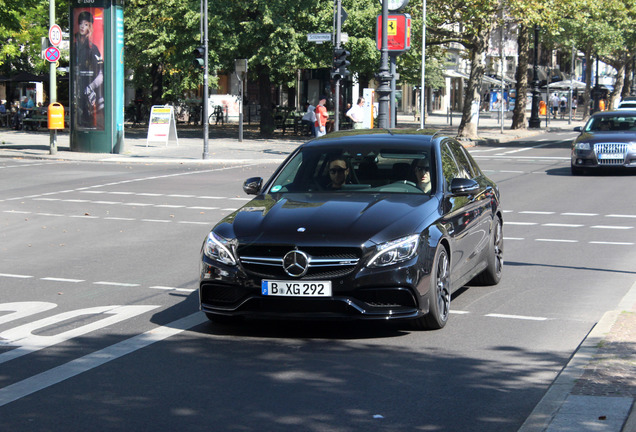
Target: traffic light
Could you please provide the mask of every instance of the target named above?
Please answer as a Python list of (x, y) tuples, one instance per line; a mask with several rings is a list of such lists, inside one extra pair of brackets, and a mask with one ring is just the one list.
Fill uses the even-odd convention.
[(347, 60), (347, 56), (350, 55), (350, 52), (344, 49), (340, 48), (335, 48), (333, 56), (333, 62), (331, 74), (332, 79), (337, 80), (346, 78), (350, 73), (346, 68), (351, 64)]
[(205, 47), (203, 46), (198, 46), (193, 52), (194, 58), (192, 63), (196, 68), (200, 69), (204, 69), (205, 61), (204, 62), (205, 51)]

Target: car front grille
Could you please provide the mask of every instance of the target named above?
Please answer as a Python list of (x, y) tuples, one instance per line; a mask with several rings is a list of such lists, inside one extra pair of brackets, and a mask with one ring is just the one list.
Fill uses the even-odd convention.
[[(309, 263), (306, 274), (300, 279), (330, 279), (343, 277), (351, 273), (359, 261), (361, 253), (359, 248), (324, 247), (306, 247), (298, 249), (308, 255)], [(297, 249), (295, 246), (289, 245), (267, 246), (251, 246), (238, 247), (238, 254), (241, 264), (246, 271), (260, 278), (282, 278), (286, 279), (290, 277), (283, 268), (283, 257), (289, 252)]]
[(627, 144), (621, 143), (603, 143), (599, 144), (595, 144), (594, 149), (599, 165), (620, 165), (624, 164), (625, 156), (627, 153)]

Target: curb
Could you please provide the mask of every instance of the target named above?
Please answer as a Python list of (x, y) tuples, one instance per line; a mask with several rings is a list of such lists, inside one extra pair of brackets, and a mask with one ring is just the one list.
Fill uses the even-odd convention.
[[(593, 361), (601, 343), (612, 328), (620, 314), (624, 311), (630, 311), (636, 303), (636, 281), (620, 302), (616, 310), (606, 312), (596, 325), (590, 331), (568, 363), (559, 374), (543, 397), (517, 432), (536, 432), (564, 430), (558, 425), (563, 425), (563, 419), (559, 419), (559, 415), (570, 418), (571, 414), (561, 410), (566, 404), (577, 381), (582, 377), (588, 364)], [(621, 426), (617, 428), (609, 428), (610, 424), (601, 425), (592, 423), (590, 419), (591, 413), (587, 412), (577, 412), (576, 417), (578, 424), (572, 424), (571, 420), (567, 423), (571, 431), (598, 430), (622, 432), (628, 432), (636, 430), (636, 407), (633, 398), (626, 411), (619, 418)], [(623, 398), (605, 396), (601, 399), (622, 402)]]

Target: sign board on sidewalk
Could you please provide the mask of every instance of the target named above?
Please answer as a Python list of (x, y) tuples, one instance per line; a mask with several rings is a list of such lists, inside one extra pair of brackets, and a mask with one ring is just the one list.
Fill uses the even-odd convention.
[(173, 106), (152, 106), (150, 115), (146, 147), (148, 146), (148, 142), (165, 142), (166, 146), (168, 145), (168, 141), (172, 139), (175, 140), (178, 146), (178, 140)]

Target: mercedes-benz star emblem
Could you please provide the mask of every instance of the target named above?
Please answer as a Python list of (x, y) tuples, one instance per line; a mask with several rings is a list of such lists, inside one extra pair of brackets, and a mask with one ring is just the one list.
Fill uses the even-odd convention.
[(296, 250), (294, 250), (287, 253), (283, 258), (283, 266), (284, 270), (289, 276), (296, 277), (300, 277), (304, 276), (307, 272), (309, 265), (309, 259), (307, 255), (303, 252)]

